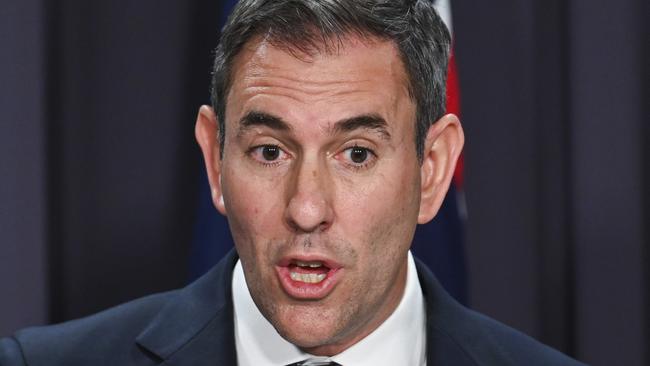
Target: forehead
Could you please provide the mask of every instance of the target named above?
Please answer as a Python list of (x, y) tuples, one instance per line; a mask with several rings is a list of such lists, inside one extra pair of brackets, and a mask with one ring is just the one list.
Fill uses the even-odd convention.
[[(346, 70), (339, 67), (352, 67), (361, 68), (369, 72), (382, 72), (376, 76), (394, 77), (406, 82), (405, 70), (397, 47), (393, 41), (385, 40), (370, 36), (364, 37), (352, 35), (346, 35), (336, 40), (324, 41), (322, 47), (318, 48), (314, 46), (298, 47), (290, 44), (280, 43), (264, 37), (255, 37), (245, 44), (233, 61), (233, 75), (235, 80), (246, 74), (258, 72), (264, 69), (279, 71), (285, 69), (296, 71), (294, 67), (300, 64), (300, 69), (307, 71), (315, 77), (320, 76), (329, 76), (334, 78), (346, 74)], [(325, 65), (328, 71), (316, 72)], [(339, 71), (332, 75), (331, 71)]]
[(345, 111), (355, 104), (357, 108), (382, 109), (387, 113), (396, 113), (398, 109), (412, 103), (408, 89), (408, 79), (398, 50), (393, 42), (374, 38), (362, 38), (350, 36), (342, 39), (336, 46), (324, 50), (307, 53), (285, 47), (279, 47), (272, 42), (262, 38), (252, 39), (234, 59), (231, 77), (232, 83), (227, 99), (227, 114), (245, 112), (247, 108), (273, 97), (274, 101), (283, 100), (288, 104), (303, 103), (315, 107), (319, 105), (326, 107), (342, 106), (342, 108), (329, 108), (330, 111), (339, 110), (343, 113), (359, 113), (378, 112), (369, 110)]

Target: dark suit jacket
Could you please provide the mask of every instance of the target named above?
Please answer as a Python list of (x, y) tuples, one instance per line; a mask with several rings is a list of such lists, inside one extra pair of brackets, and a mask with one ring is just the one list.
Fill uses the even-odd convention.
[[(177, 366), (236, 365), (231, 287), (232, 271), (238, 257), (233, 251), (206, 275), (187, 287), (180, 290), (145, 297), (86, 318), (57, 325), (27, 329), (17, 332), (15, 336), (0, 340), (0, 366), (96, 366), (100, 365), (121, 366), (172, 365)], [(418, 273), (427, 306), (427, 350), (428, 366), (499, 365), (581, 365), (567, 357), (506, 326), (461, 306), (446, 293), (425, 265), (417, 261)]]

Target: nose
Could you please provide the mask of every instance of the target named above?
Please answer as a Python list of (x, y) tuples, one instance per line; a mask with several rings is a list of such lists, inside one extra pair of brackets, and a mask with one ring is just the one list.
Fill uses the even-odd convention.
[(331, 194), (332, 186), (325, 167), (320, 168), (318, 163), (303, 163), (295, 171), (291, 180), (285, 218), (288, 225), (292, 230), (304, 233), (322, 232), (327, 230), (331, 226), (334, 215), (331, 199)]

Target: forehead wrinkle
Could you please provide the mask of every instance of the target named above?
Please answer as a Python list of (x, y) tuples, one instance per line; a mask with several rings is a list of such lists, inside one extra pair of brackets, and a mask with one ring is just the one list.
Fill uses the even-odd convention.
[(254, 86), (256, 87), (248, 87), (244, 89), (243, 94), (249, 96), (249, 100), (253, 99), (256, 97), (270, 96), (277, 97), (283, 97), (288, 98), (296, 102), (304, 103), (304, 100), (300, 98), (298, 94), (290, 88), (282, 87)]
[(323, 95), (331, 95), (346, 94), (366, 91), (358, 86), (370, 81), (368, 80), (354, 80), (350, 79), (338, 80), (308, 80), (284, 76), (274, 76), (258, 75), (260, 76), (247, 77), (245, 81), (245, 89), (266, 90), (276, 89), (289, 91), (293, 91), (298, 94), (302, 94), (310, 96)]
[(300, 86), (283, 85), (260, 82), (248, 85), (244, 88), (242, 94), (247, 103), (258, 98), (263, 98), (267, 97), (274, 98), (286, 98), (303, 105), (313, 105), (325, 102), (331, 105), (348, 102), (353, 98), (356, 99), (362, 98), (367, 94), (371, 99), (376, 93), (368, 88), (360, 89), (348, 84), (343, 88), (317, 88), (306, 89)]

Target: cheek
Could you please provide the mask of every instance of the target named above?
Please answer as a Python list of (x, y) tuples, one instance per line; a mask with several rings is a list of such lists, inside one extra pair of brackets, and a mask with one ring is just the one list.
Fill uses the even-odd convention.
[(277, 174), (273, 175), (261, 174), (253, 169), (248, 169), (248, 162), (244, 161), (235, 161), (224, 168), (223, 176), (224, 196), (229, 214), (231, 209), (234, 211), (231, 216), (243, 218), (247, 221), (255, 222), (261, 218), (267, 217), (272, 215), (274, 210), (280, 206), (282, 195), (282, 184), (283, 178)]
[(388, 168), (359, 180), (341, 182), (337, 190), (337, 199), (340, 203), (338, 211), (339, 216), (344, 216), (346, 221), (359, 228), (389, 224), (393, 225), (405, 222), (415, 222), (419, 208), (419, 200), (420, 184), (419, 171), (413, 168), (403, 167), (398, 164), (391, 164)]
[(246, 172), (241, 169), (224, 169), (222, 180), (224, 199), (228, 215), (228, 219), (234, 241), (238, 246), (238, 250), (249, 251), (253, 248), (240, 248), (244, 246), (252, 246), (256, 243), (273, 238), (282, 226), (282, 189), (279, 179), (262, 179)]
[(364, 182), (358, 181), (353, 184), (360, 187), (356, 190), (344, 183), (339, 189), (339, 200), (338, 218), (339, 224), (344, 225), (347, 238), (355, 238), (354, 242), (365, 243), (358, 250), (366, 251), (368, 259), (385, 263), (401, 257), (410, 247), (417, 220), (419, 209), (419, 169), (395, 165), (381, 173), (375, 174)]

